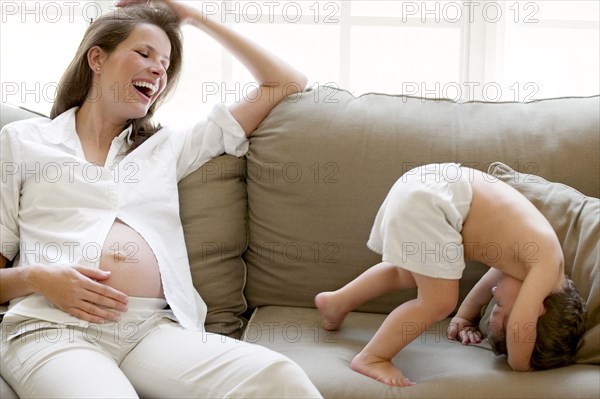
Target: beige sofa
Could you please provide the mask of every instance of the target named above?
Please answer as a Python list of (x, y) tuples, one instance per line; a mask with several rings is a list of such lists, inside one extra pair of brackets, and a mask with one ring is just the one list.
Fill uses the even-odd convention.
[[(224, 155), (212, 161), (180, 183), (181, 210), (194, 281), (210, 309), (206, 328), (280, 351), (300, 364), (327, 398), (598, 398), (600, 394), (600, 191), (600, 97), (551, 99), (529, 103), (467, 103), (378, 94), (356, 97), (343, 90), (321, 87), (288, 99), (273, 110), (252, 137), (249, 152), (243, 160)], [(567, 273), (572, 277), (589, 307), (587, 331), (575, 365), (550, 371), (521, 373), (511, 371), (504, 357), (495, 357), (486, 343), (466, 347), (445, 337), (448, 320), (439, 323), (406, 347), (393, 361), (418, 385), (405, 388), (392, 388), (351, 371), (349, 361), (366, 343), (390, 310), (415, 295), (414, 291), (392, 294), (367, 304), (348, 316), (339, 332), (323, 331), (312, 300), (317, 292), (339, 288), (380, 259), (365, 246), (376, 211), (395, 179), (412, 167), (426, 163), (451, 161), (484, 170), (498, 160), (506, 165), (493, 165), (491, 172), (523, 192), (548, 217), (563, 244)], [(487, 268), (481, 264), (469, 263), (461, 283), (462, 298)], [(2, 106), (2, 123), (27, 116)], [(2, 381), (2, 398), (14, 395)]]

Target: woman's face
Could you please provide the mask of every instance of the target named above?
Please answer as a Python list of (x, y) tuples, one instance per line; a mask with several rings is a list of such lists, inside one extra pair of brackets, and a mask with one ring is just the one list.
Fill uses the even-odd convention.
[(133, 30), (126, 40), (119, 44), (115, 50), (104, 59), (101, 65), (101, 72), (98, 82), (101, 92), (100, 102), (115, 116), (124, 120), (141, 118), (147, 114), (149, 108), (164, 90), (167, 83), (167, 71), (171, 49), (171, 44), (165, 32), (157, 26), (150, 24), (139, 24)]

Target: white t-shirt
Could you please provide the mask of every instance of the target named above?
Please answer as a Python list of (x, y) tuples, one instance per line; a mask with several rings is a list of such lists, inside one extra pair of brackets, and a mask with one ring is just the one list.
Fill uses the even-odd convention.
[[(39, 118), (18, 121), (5, 126), (0, 133), (1, 192), (0, 201), (0, 252), (10, 260), (19, 254), (13, 267), (24, 267), (34, 264), (53, 266), (83, 265), (98, 268), (101, 248), (114, 221), (118, 218), (138, 232), (148, 243), (157, 258), (166, 299), (178, 320), (186, 328), (201, 329), (207, 313), (207, 307), (193, 286), (180, 218), (177, 183), (209, 160), (224, 153), (241, 156), (247, 152), (248, 142), (243, 130), (224, 105), (218, 104), (204, 120), (188, 128), (162, 128), (128, 155), (131, 127), (114, 139), (103, 167), (87, 162), (75, 126), (75, 107), (53, 119)], [(11, 300), (9, 312), (59, 323), (72, 322), (79, 320), (51, 305), (40, 293)]]

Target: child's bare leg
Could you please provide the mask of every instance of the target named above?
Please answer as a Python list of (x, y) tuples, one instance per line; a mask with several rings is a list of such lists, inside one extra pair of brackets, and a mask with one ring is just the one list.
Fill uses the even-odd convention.
[(351, 361), (351, 368), (360, 373), (392, 386), (405, 386), (414, 384), (392, 363), (392, 358), (426, 329), (434, 323), (446, 317), (456, 306), (458, 298), (458, 280), (449, 280), (439, 279), (413, 274), (419, 288), (418, 298), (404, 303), (390, 313), (372, 339), (358, 355)]
[(315, 298), (315, 305), (325, 319), (324, 328), (328, 330), (337, 330), (348, 313), (360, 305), (370, 300), (390, 292), (404, 289), (416, 287), (416, 283), (411, 273), (390, 263), (382, 262), (370, 268), (355, 279), (337, 291), (320, 293)]

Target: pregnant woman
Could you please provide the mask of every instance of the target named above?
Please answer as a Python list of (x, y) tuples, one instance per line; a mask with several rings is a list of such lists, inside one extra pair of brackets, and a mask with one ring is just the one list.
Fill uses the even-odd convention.
[[(7, 125), (0, 134), (2, 172), (0, 206), (0, 303), (11, 302), (2, 324), (0, 372), (21, 398), (227, 397), (321, 397), (304, 372), (290, 360), (264, 348), (204, 332), (203, 326), (207, 308), (192, 284), (180, 218), (176, 183), (214, 157), (225, 152), (241, 157), (248, 149), (247, 139), (268, 113), (284, 96), (305, 89), (306, 78), (282, 60), (184, 3), (169, 1), (154, 2), (158, 9), (144, 1), (120, 1), (119, 8), (91, 23), (75, 56), (61, 80), (50, 119), (31, 119)], [(178, 79), (182, 58), (180, 25), (185, 22), (200, 29), (218, 41), (249, 69), (259, 84), (255, 92), (229, 108), (219, 104), (205, 118), (182, 130), (152, 125), (151, 116)]]

